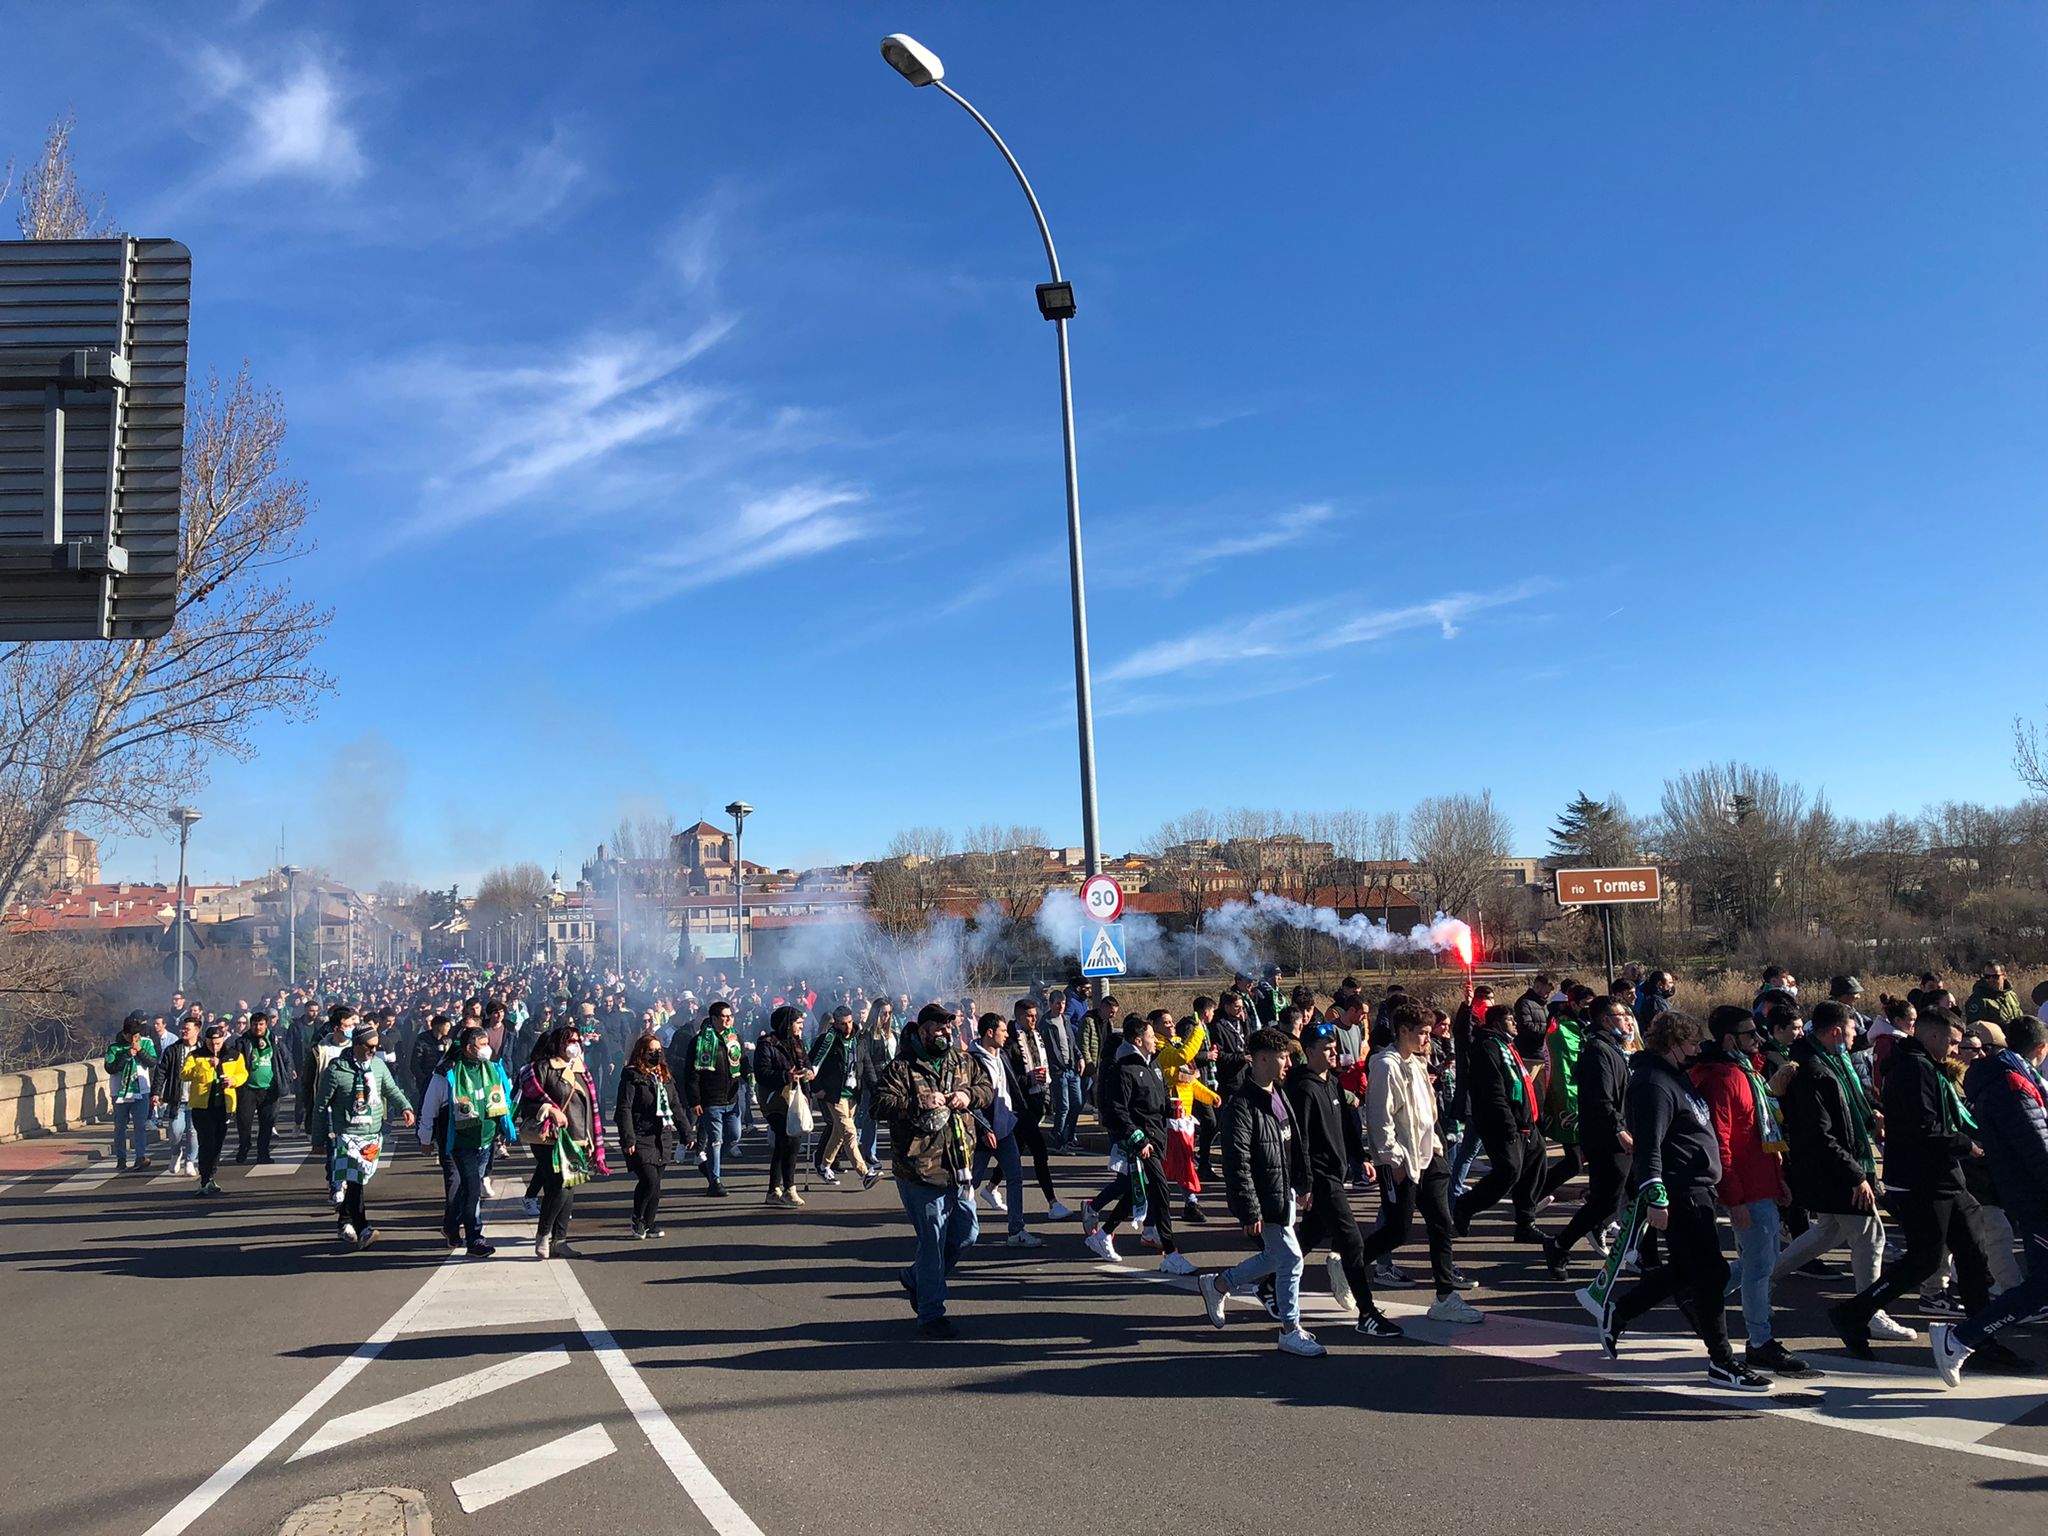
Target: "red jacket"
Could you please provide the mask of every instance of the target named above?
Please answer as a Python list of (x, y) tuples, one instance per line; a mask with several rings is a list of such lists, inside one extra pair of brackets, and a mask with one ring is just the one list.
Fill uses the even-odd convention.
[(1779, 1155), (1764, 1148), (1752, 1084), (1742, 1065), (1708, 1047), (1689, 1073), (1695, 1089), (1708, 1105), (1719, 1144), (1723, 1175), (1717, 1190), (1717, 1199), (1725, 1208), (1764, 1200), (1779, 1201), (1783, 1187)]

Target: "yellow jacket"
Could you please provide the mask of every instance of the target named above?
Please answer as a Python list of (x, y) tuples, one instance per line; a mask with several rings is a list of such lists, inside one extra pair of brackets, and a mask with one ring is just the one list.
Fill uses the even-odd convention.
[(1175, 1105), (1174, 1118), (1186, 1118), (1192, 1115), (1192, 1106), (1197, 1101), (1213, 1105), (1220, 1103), (1220, 1096), (1197, 1077), (1189, 1082), (1177, 1082), (1177, 1074), (1184, 1068), (1199, 1070), (1195, 1063), (1207, 1047), (1206, 1029), (1198, 1022), (1187, 1041), (1169, 1041), (1158, 1048), (1155, 1060)]
[(184, 1063), (181, 1074), (188, 1086), (188, 1102), (193, 1109), (206, 1109), (212, 1107), (212, 1096), (218, 1081), (223, 1096), (223, 1108), (232, 1113), (237, 1107), (236, 1089), (247, 1080), (248, 1068), (239, 1055), (220, 1062), (194, 1053)]

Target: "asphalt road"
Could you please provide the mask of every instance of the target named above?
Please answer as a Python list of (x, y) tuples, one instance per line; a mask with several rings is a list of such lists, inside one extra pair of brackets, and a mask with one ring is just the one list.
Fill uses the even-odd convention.
[[(1987, 1379), (1943, 1394), (1921, 1344), (1881, 1346), (1879, 1367), (1857, 1367), (1813, 1333), (1842, 1282), (1798, 1282), (1783, 1298), (1782, 1333), (1829, 1369), (1818, 1389), (1763, 1401), (1705, 1393), (1697, 1349), (1672, 1335), (1632, 1337), (1619, 1367), (1601, 1361), (1582, 1313), (1488, 1217), (1459, 1251), (1489, 1322), (1462, 1330), (1413, 1320), (1409, 1340), (1361, 1341), (1334, 1315), (1319, 1260), (1310, 1264), (1311, 1323), (1333, 1348), (1321, 1361), (1279, 1356), (1271, 1323), (1247, 1307), (1219, 1334), (1206, 1325), (1191, 1284), (1158, 1278), (1132, 1241), (1122, 1271), (1094, 1263), (1069, 1222), (1035, 1252), (983, 1244), (955, 1280), (958, 1342), (919, 1342), (892, 1276), (910, 1247), (890, 1186), (814, 1188), (802, 1212), (764, 1207), (759, 1140), (749, 1140), (723, 1202), (674, 1169), (666, 1240), (627, 1238), (629, 1180), (618, 1176), (580, 1192), (574, 1262), (535, 1263), (514, 1203), (495, 1205), (499, 1259), (447, 1260), (438, 1235), (439, 1174), (410, 1150), (370, 1186), (383, 1238), (362, 1254), (337, 1251), (318, 1173), (310, 1164), (279, 1178), (228, 1165), (223, 1198), (201, 1202), (187, 1182), (105, 1173), (98, 1132), (0, 1148), (0, 1272), (5, 1276), (10, 1452), (0, 1529), (73, 1533), (269, 1533), (300, 1503), (349, 1488), (396, 1483), (425, 1491), (439, 1531), (821, 1533), (1255, 1532), (1373, 1526), (1413, 1533), (1883, 1530), (1887, 1533), (2048, 1530), (2048, 1381)], [(1235, 1232), (1212, 1224), (1187, 1244), (1204, 1268), (1236, 1258)], [(1063, 1161), (1060, 1192), (1074, 1205), (1099, 1182), (1096, 1159)], [(1412, 1291), (1382, 1293), (1397, 1318), (1429, 1298)], [(2020, 1333), (2019, 1349), (2048, 1356), (2048, 1340)]]

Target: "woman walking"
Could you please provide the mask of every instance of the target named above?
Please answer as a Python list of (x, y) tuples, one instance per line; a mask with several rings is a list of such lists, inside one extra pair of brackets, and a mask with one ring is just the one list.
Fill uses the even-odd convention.
[(580, 1257), (567, 1240), (573, 1209), (573, 1190), (596, 1172), (605, 1172), (595, 1090), (585, 1064), (578, 1029), (573, 1024), (556, 1026), (543, 1036), (521, 1086), (522, 1114), (544, 1127), (536, 1147), (540, 1162), (540, 1204), (534, 1251), (537, 1259)]
[(880, 1122), (873, 1105), (875, 1086), (885, 1068), (897, 1056), (899, 1039), (893, 1002), (882, 996), (869, 1005), (860, 1038), (862, 1047), (857, 1059), (861, 1090), (856, 1115), (856, 1130), (863, 1156), (870, 1167), (879, 1167), (877, 1147)]
[(667, 1067), (660, 1038), (645, 1034), (634, 1043), (619, 1082), (614, 1118), (626, 1165), (636, 1178), (631, 1231), (636, 1240), (666, 1236), (657, 1219), (664, 1173), (679, 1141), (688, 1139), (686, 1112)]
[(200, 1196), (222, 1193), (214, 1177), (225, 1140), (229, 1115), (235, 1108), (237, 1091), (247, 1078), (247, 1068), (238, 1056), (222, 1056), (227, 1027), (217, 1022), (209, 1025), (181, 1068), (198, 1142), (197, 1166)]
[(757, 1041), (754, 1056), (754, 1091), (771, 1140), (767, 1204), (792, 1207), (806, 1204), (794, 1187), (798, 1146), (789, 1124), (791, 1110), (812, 1074), (802, 1043), (803, 1010), (786, 1004), (773, 1010), (768, 1029)]
[(483, 1238), (481, 1206), (485, 1173), (497, 1142), (514, 1138), (512, 1086), (502, 1066), (493, 1056), (486, 1028), (472, 1024), (464, 1028), (428, 1084), (420, 1110), (421, 1141), (439, 1154), (444, 1172), (443, 1237), (451, 1248), (461, 1245), (469, 1258), (488, 1259), (497, 1250)]

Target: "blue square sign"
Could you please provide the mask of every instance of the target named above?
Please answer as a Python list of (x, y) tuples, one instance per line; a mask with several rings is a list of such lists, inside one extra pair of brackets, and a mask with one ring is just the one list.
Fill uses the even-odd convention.
[(1123, 922), (1088, 924), (1084, 932), (1082, 975), (1086, 977), (1119, 976), (1125, 973), (1127, 966), (1127, 953)]

